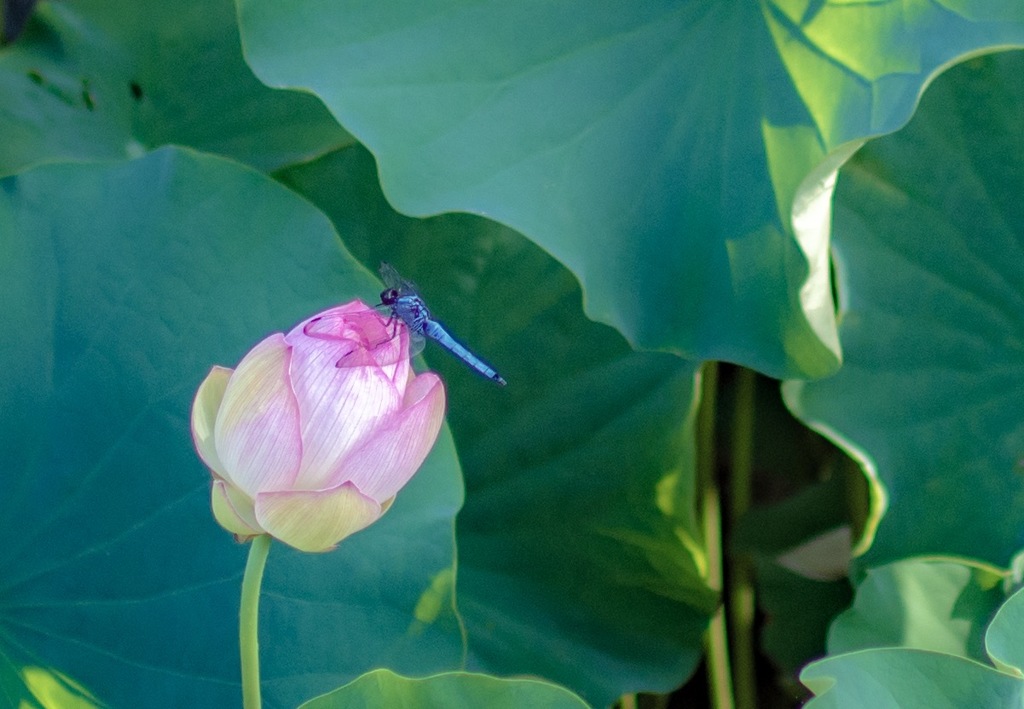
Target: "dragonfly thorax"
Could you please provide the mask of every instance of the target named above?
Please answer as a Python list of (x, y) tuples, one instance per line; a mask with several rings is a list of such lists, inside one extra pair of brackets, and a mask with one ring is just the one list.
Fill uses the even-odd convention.
[(400, 294), (393, 302), (389, 304), (393, 314), (405, 322), (408, 327), (414, 332), (421, 335), (425, 334), (430, 317), (430, 313), (422, 299), (415, 295)]

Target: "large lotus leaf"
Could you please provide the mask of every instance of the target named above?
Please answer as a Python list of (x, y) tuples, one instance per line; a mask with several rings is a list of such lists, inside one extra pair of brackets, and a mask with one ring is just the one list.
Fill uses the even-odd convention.
[(310, 157), (351, 140), (314, 97), (272, 90), (258, 82), (242, 59), (234, 12), (230, 0), (163, 2), (159, 0), (80, 0), (41, 4), (18, 42), (0, 51), (0, 175), (13, 173), (39, 161), (126, 157), (171, 142), (225, 154), (265, 169)]
[(910, 559), (868, 570), (866, 576), (858, 585), (853, 605), (836, 619), (829, 631), (828, 652), (834, 654), (879, 647), (911, 647), (957, 655), (984, 661), (983, 633), (994, 613), (1004, 601), (1003, 575), (994, 569), (974, 562), (939, 559)]
[(601, 3), (442, 0), (385, 3), (237, 0), (246, 59), (269, 85), (308, 88), (321, 97), (340, 122), (377, 156), (387, 197), (400, 211), (416, 215), (467, 210), (513, 226), (568, 266), (584, 284), (587, 312), (644, 348), (671, 349), (691, 358), (736, 361), (777, 376), (820, 376), (836, 369), (838, 352), (829, 274), (828, 234), (834, 171), (864, 137), (893, 130), (908, 119), (921, 88), (939, 68), (961, 55), (995, 45), (1024, 44), (1024, 6), (1017, 0), (995, 0), (986, 3), (769, 1)]
[(1024, 593), (1018, 592), (1006, 601), (989, 624), (985, 636), (985, 648), (992, 664), (970, 659), (957, 655), (916, 648), (890, 648), (863, 650), (836, 655), (809, 665), (801, 674), (801, 679), (817, 696), (806, 705), (811, 709), (830, 707), (861, 709), (865, 707), (927, 707), (931, 709), (959, 709), (963, 707), (1019, 707), (1024, 699), (1024, 683), (1020, 661), (1024, 656), (1024, 640), (1020, 631), (1020, 622), (1024, 615)]
[[(121, 165), (48, 165), (0, 181), (0, 329), (6, 333), (0, 351), (0, 446), (5, 466), (0, 492), (0, 696), (17, 700), (84, 686), (105, 705), (121, 707), (230, 707), (240, 702), (237, 637), (238, 601), (246, 550), (214, 523), (209, 507), (209, 476), (192, 449), (188, 420), (193, 393), (212, 364), (234, 365), (252, 344), (335, 302), (376, 293), (375, 280), (340, 249), (329, 221), (302, 199), (247, 167), (180, 149), (166, 149)], [(276, 543), (271, 550), (260, 617), (266, 706), (291, 707), (380, 665), (418, 674), (459, 666), (464, 651), (453, 607), (453, 519), (462, 495), (451, 439), (445, 434), (426, 465), (380, 522), (325, 555), (303, 555)]]
[(470, 666), (497, 674), (532, 674), (558, 681), (597, 705), (607, 705), (623, 692), (644, 689), (666, 691), (682, 682), (700, 659), (700, 636), (715, 603), (703, 580), (704, 554), (695, 518), (692, 439), (695, 365), (670, 355), (633, 352), (615, 330), (589, 321), (582, 315), (580, 290), (569, 272), (519, 235), (492, 222), (469, 215), (449, 215), (419, 221), (395, 214), (377, 186), (372, 156), (355, 147), (287, 172), (281, 176), (323, 208), (358, 258), (371, 265), (385, 258), (419, 285), (435, 316), (502, 373), (509, 385), (503, 389), (475, 375), (438, 347), (427, 346), (426, 359), (449, 383), (449, 418), (467, 481), (467, 499), (458, 521), (458, 604), (469, 634)]
[(1024, 52), (980, 58), (950, 71), (930, 87), (914, 120), (902, 132), (869, 144), (844, 170), (837, 196), (835, 246), (841, 301), (841, 333), (847, 358), (841, 373), (825, 381), (787, 385), (787, 400), (799, 416), (840, 443), (861, 461), (873, 481), (882, 517), (864, 562), (871, 565), (912, 555), (944, 554), (978, 558), (1003, 567), (1024, 543), (1024, 489), (1021, 485), (1024, 421), (1019, 393), (1024, 389), (1024, 147), (1020, 108), (1024, 101)]
[(344, 687), (303, 704), (301, 709), (372, 709), (382, 707), (401, 707), (405, 709), (435, 709), (441, 707), (486, 707), (490, 709), (585, 709), (587, 704), (564, 688), (535, 679), (504, 679), (485, 675), (460, 672), (447, 673), (421, 679), (405, 678), (386, 670), (377, 670), (361, 677)]

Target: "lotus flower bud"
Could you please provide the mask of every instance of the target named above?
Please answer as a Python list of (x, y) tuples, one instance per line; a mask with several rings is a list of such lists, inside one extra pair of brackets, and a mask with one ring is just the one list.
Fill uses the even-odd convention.
[(422, 463), (438, 436), (445, 409), (445, 392), (441, 379), (431, 372), (415, 375), (410, 365), (408, 331), (399, 323), (389, 323), (362, 301), (354, 301), (309, 318), (286, 335), (277, 332), (256, 345), (233, 370), (217, 366), (212, 369), (197, 391), (192, 411), (191, 429), (197, 451), (213, 475), (212, 506), (216, 521), (242, 541), (264, 532), (298, 549), (313, 552), (330, 550), (341, 540), (378, 520)]

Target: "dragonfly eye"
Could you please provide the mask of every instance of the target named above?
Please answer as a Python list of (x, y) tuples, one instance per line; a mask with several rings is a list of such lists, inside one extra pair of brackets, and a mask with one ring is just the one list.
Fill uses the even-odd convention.
[(381, 300), (382, 304), (386, 305), (390, 305), (394, 303), (398, 297), (398, 293), (396, 289), (387, 289), (381, 292)]

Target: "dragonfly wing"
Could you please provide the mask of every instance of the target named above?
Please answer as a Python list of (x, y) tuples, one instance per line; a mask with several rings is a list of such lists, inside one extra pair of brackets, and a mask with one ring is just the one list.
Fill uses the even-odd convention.
[(387, 262), (381, 262), (379, 272), (383, 281), (387, 287), (397, 290), (403, 294), (417, 294), (417, 289), (414, 283), (403, 278), (391, 264)]
[(409, 330), (410, 339), (409, 350), (409, 356), (413, 357), (421, 353), (425, 347), (426, 339), (424, 336)]

